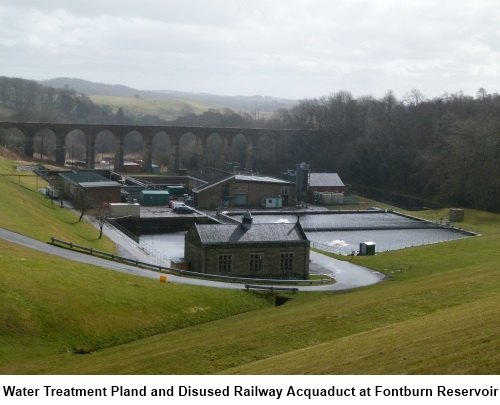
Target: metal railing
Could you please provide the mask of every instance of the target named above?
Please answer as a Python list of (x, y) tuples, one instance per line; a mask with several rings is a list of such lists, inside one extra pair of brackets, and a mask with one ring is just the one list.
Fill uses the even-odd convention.
[(51, 243), (55, 245), (59, 244), (67, 247), (71, 249), (76, 249), (94, 255), (102, 256), (107, 259), (119, 261), (140, 267), (164, 273), (168, 273), (180, 276), (194, 277), (198, 278), (228, 282), (248, 283), (277, 284), (313, 285), (330, 283), (332, 279), (312, 279), (308, 280), (296, 279), (287, 280), (277, 279), (262, 279), (226, 276), (201, 273), (153, 264), (140, 261), (136, 259), (132, 259), (90, 248), (51, 237)]
[(154, 248), (152, 244), (140, 240), (140, 238), (129, 231), (124, 227), (119, 224), (118, 222), (111, 219), (107, 219), (108, 226), (113, 227), (116, 232), (121, 236), (129, 240), (133, 244), (145, 252), (155, 260), (157, 265), (164, 267), (169, 267), (171, 264), (171, 259), (167, 256), (162, 253), (158, 250)]
[[(431, 237), (419, 239), (411, 241), (403, 241), (395, 243), (383, 244), (376, 244), (376, 253), (398, 250), (407, 248), (427, 245), (467, 238), (476, 235), (456, 232), (456, 234), (449, 234), (445, 236)], [(333, 246), (319, 242), (311, 241), (310, 243), (313, 248), (323, 251), (340, 255), (348, 255), (357, 254), (359, 251), (359, 245), (354, 249), (352, 245), (348, 247), (338, 246)]]

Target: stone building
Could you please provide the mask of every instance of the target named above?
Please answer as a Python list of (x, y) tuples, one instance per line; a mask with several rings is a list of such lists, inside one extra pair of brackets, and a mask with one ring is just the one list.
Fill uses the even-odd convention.
[(307, 201), (312, 203), (316, 201), (314, 195), (318, 193), (337, 193), (342, 194), (347, 190), (344, 184), (337, 173), (314, 173), (310, 172), (309, 177), (307, 191)]
[(189, 262), (189, 270), (200, 273), (253, 278), (280, 279), (309, 279), (309, 242), (299, 222), (295, 223), (279, 223), (253, 224), (252, 215), (248, 211), (243, 217), (242, 223), (232, 224), (194, 224), (187, 233), (185, 237), (185, 257)]
[(233, 207), (255, 207), (262, 206), (263, 199), (274, 198), (281, 198), (284, 206), (294, 203), (296, 186), (294, 182), (267, 176), (240, 174), (226, 176), (222, 176), (218, 181), (208, 182), (191, 189), (191, 192), (194, 198), (194, 205), (199, 208), (212, 209), (219, 207), (225, 209)]
[(96, 207), (102, 203), (121, 203), (121, 184), (111, 180), (93, 171), (80, 171), (78, 172), (60, 172), (59, 175), (64, 183), (71, 196), (74, 197), (76, 193), (81, 191), (85, 193), (85, 195), (93, 201)]

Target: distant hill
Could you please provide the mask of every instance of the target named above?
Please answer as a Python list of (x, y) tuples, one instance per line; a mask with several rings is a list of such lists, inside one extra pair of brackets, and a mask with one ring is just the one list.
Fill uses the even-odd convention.
[(257, 95), (253, 96), (226, 96), (203, 93), (192, 93), (168, 90), (161, 90), (149, 91), (136, 89), (121, 85), (113, 85), (101, 83), (97, 83), (85, 80), (73, 78), (60, 77), (39, 82), (43, 85), (59, 88), (69, 88), (89, 95), (93, 95), (140, 99), (180, 100), (185, 101), (191, 100), (205, 104), (209, 108), (228, 108), (236, 111), (241, 110), (249, 112), (258, 111), (264, 113), (274, 112), (277, 108), (289, 108), (298, 103), (298, 101)]
[(134, 97), (141, 93), (139, 90), (120, 85), (113, 85), (93, 82), (75, 78), (61, 77), (38, 82), (43, 85), (58, 88), (66, 88), (73, 89), (79, 92), (87, 94), (116, 96), (119, 97)]

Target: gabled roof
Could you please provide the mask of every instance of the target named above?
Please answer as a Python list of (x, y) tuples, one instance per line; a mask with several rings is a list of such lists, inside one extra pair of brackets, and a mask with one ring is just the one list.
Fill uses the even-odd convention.
[(309, 186), (314, 187), (343, 187), (344, 184), (337, 173), (309, 173)]
[(254, 224), (247, 230), (240, 224), (195, 224), (196, 229), (202, 243), (207, 244), (234, 243), (269, 242), (291, 242), (308, 241), (299, 223), (292, 224), (288, 223), (264, 223), (262, 224)]
[(271, 183), (287, 185), (294, 184), (296, 183), (292, 182), (286, 180), (268, 176), (252, 175), (247, 175), (239, 174), (234, 176), (237, 181), (252, 182), (254, 182)]
[(248, 183), (249, 182), (262, 183), (294, 186), (296, 183), (285, 180), (277, 178), (267, 176), (253, 175), (246, 175), (238, 174), (236, 175), (232, 175), (217, 182), (206, 184), (201, 185), (191, 190), (196, 193), (200, 191), (225, 182), (230, 179), (234, 179), (236, 181), (244, 182)]
[(196, 172), (189, 175), (188, 178), (207, 184), (215, 183), (232, 176), (232, 174), (221, 170), (208, 167), (200, 170)]

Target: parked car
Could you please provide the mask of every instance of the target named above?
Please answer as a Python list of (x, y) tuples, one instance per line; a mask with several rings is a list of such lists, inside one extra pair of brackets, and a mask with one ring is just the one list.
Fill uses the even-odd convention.
[(176, 207), (172, 210), (176, 213), (180, 214), (184, 214), (193, 213), (194, 211), (193, 209), (185, 205), (181, 205)]
[(187, 206), (188, 205), (193, 205), (194, 203), (194, 198), (191, 196), (184, 198), (184, 201)]
[(177, 203), (178, 203), (178, 199), (177, 198), (173, 198), (168, 202), (168, 206), (171, 208), (174, 208), (174, 204)]

